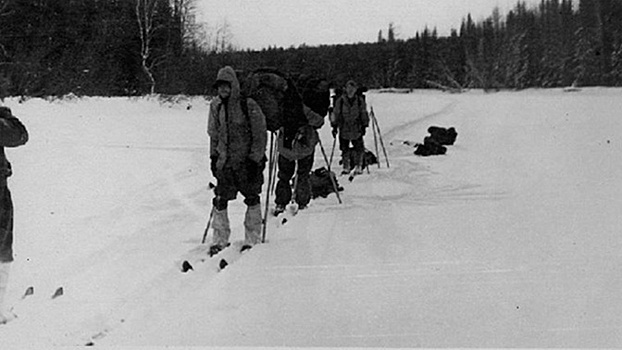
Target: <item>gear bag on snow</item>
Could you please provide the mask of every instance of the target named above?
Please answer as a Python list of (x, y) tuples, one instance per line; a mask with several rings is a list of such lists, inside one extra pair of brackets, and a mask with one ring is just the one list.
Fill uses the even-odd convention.
[(414, 153), (415, 155), (424, 156), (441, 155), (446, 154), (447, 150), (446, 145), (454, 145), (457, 135), (457, 133), (454, 127), (447, 128), (432, 126), (427, 129), (431, 136), (425, 136), (423, 144), (415, 144), (416, 149)]
[(457, 137), (457, 133), (454, 127), (446, 128), (436, 126), (432, 126), (428, 128), (428, 133), (429, 131), (431, 137), (437, 142), (442, 145), (453, 145)]
[[(378, 164), (378, 159), (376, 155), (371, 151), (365, 148), (362, 157), (361, 169), (366, 169), (371, 165)], [(359, 162), (356, 158), (356, 153), (351, 147), (343, 152), (343, 157), (347, 158), (350, 164), (356, 164)], [(340, 159), (339, 164), (341, 164), (344, 162)]]
[(336, 186), (338, 191), (343, 191), (343, 187), (339, 186), (337, 179), (334, 172), (330, 171), (330, 172), (324, 167), (312, 171), (309, 178), (311, 186), (311, 190), (312, 198), (314, 199), (318, 197), (326, 198), (329, 194), (335, 192), (331, 178), (332, 177)]

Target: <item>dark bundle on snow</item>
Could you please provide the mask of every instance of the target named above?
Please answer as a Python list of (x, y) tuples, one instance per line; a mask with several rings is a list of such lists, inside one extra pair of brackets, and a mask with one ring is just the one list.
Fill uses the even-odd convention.
[[(376, 155), (374, 153), (367, 149), (364, 150), (362, 165), (361, 168), (363, 170), (369, 166), (369, 165), (378, 164), (378, 160)], [(351, 164), (356, 164), (358, 163), (355, 158), (355, 153), (351, 147), (350, 149), (346, 151), (344, 155), (345, 157), (349, 157), (350, 163)], [(342, 164), (342, 161), (340, 159), (339, 164)]]
[(334, 172), (330, 171), (330, 172), (324, 167), (315, 170), (310, 174), (310, 178), (312, 198), (314, 199), (318, 197), (326, 198), (329, 194), (335, 192), (331, 178), (332, 177), (336, 186), (339, 191), (343, 191), (343, 187), (339, 186), (337, 179)]
[(433, 139), (442, 145), (454, 145), (457, 135), (457, 131), (456, 133), (454, 126), (447, 129), (445, 128), (434, 126), (428, 127), (428, 131)]
[(416, 155), (422, 156), (441, 155), (446, 154), (447, 149), (444, 145), (454, 145), (457, 135), (454, 127), (446, 128), (431, 126), (428, 130), (430, 136), (425, 136), (423, 144), (415, 144), (416, 149), (414, 153)]

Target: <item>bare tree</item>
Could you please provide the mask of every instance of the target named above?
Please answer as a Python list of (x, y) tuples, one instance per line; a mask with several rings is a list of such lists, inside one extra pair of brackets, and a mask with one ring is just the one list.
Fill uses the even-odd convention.
[(216, 35), (214, 44), (213, 51), (220, 53), (230, 51), (234, 51), (235, 48), (233, 44), (232, 45), (233, 36), (229, 22), (225, 19), (221, 26), (216, 29)]
[(189, 47), (201, 41), (201, 37), (203, 34), (204, 28), (202, 24), (197, 23), (196, 14), (196, 0), (174, 0), (174, 7), (175, 17), (178, 17), (180, 21), (181, 39), (185, 46)]
[(151, 56), (151, 42), (155, 30), (154, 25), (154, 17), (157, 0), (136, 0), (136, 16), (140, 32), (141, 46), (141, 58), (142, 68), (150, 82), (150, 93), (154, 95), (156, 82), (152, 71), (154, 63), (154, 61)]

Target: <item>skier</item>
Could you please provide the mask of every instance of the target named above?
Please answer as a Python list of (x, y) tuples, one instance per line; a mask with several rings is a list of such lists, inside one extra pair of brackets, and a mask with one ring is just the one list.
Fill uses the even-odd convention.
[(309, 124), (300, 127), (292, 140), (286, 141), (283, 130), (279, 134), (277, 144), (279, 156), (278, 157), (278, 180), (275, 192), (276, 196), (275, 201), (276, 206), (274, 212), (274, 216), (282, 213), (292, 198), (291, 178), (295, 175), (294, 185), (294, 197), (299, 210), (306, 208), (311, 198), (311, 190), (310, 175), (314, 160), (315, 147), (319, 141), (319, 137), (316, 129), (320, 128), (324, 123), (324, 117), (315, 112), (305, 105), (303, 105), (303, 112)]
[[(363, 137), (369, 124), (369, 118), (364, 97), (358, 91), (358, 84), (353, 80), (349, 80), (346, 84), (345, 89), (345, 93), (338, 97), (334, 105), (334, 110), (331, 116), (331, 122), (333, 137), (339, 134), (339, 146), (341, 153), (343, 168), (342, 174), (347, 174), (351, 172), (354, 167), (354, 174), (362, 174), (362, 163), (365, 149)], [(354, 148), (350, 149), (350, 142)]]
[(245, 231), (245, 241), (242, 249), (246, 250), (261, 242), (262, 214), (260, 204), (260, 196), (266, 159), (265, 155), (267, 139), (266, 119), (260, 108), (254, 100), (241, 95), (239, 82), (232, 67), (227, 66), (219, 70), (215, 85), (219, 95), (211, 102), (208, 123), (208, 134), (210, 138), (210, 148), (211, 170), (217, 181), (213, 203), (213, 239), (209, 255), (214, 255), (229, 245), (230, 225), (227, 211), (228, 201), (235, 200), (238, 191), (245, 197), (244, 202), (247, 207), (244, 221)]
[(4, 298), (8, 283), (10, 264), (13, 260), (13, 252), (12, 248), (13, 236), (13, 206), (10, 192), (7, 186), (7, 178), (12, 175), (11, 165), (5, 157), (4, 147), (15, 147), (23, 145), (28, 141), (28, 134), (26, 128), (17, 118), (13, 116), (9, 108), (2, 106), (0, 109), (0, 324), (3, 324), (11, 320), (14, 316), (4, 308)]

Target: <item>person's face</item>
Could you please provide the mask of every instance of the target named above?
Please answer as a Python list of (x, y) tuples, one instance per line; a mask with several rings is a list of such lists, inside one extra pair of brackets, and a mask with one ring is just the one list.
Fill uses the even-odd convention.
[(356, 86), (349, 84), (346, 87), (346, 92), (348, 96), (348, 97), (352, 98), (355, 95), (357, 88)]
[(231, 93), (231, 85), (226, 83), (220, 83), (217, 88), (219, 97), (225, 99), (229, 97)]

